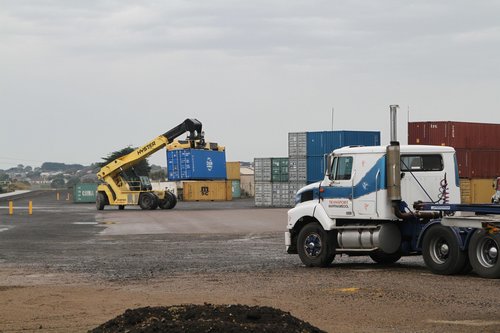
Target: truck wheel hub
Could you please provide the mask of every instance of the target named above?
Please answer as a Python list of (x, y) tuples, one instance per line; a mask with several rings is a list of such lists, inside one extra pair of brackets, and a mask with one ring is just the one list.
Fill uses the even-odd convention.
[(316, 257), (321, 253), (322, 245), (320, 236), (314, 233), (307, 236), (304, 242), (304, 249), (306, 254), (310, 257)]

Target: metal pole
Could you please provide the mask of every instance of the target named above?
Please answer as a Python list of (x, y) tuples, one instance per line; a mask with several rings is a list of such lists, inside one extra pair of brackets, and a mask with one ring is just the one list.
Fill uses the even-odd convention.
[(29, 202), (28, 209), (29, 215), (32, 215), (33, 211), (33, 204), (31, 200)]
[(397, 140), (397, 109), (400, 107), (397, 105), (390, 105), (390, 122), (391, 126), (390, 131), (390, 141), (392, 142), (396, 142)]
[(14, 209), (13, 202), (11, 199), (9, 202), (9, 215), (13, 215)]
[(332, 107), (331, 120), (331, 129), (333, 132), (334, 124), (334, 107)]

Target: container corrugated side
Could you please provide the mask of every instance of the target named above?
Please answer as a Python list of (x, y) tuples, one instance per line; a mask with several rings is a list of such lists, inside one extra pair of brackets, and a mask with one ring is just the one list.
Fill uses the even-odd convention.
[(264, 182), (269, 181), (269, 183), (272, 179), (272, 159), (270, 158), (255, 158), (254, 161), (254, 172), (255, 182)]
[(232, 200), (232, 185), (230, 181), (187, 181), (183, 183), (183, 201), (228, 201)]
[(472, 200), (471, 199), (471, 184), (470, 179), (466, 178), (460, 178), (460, 185), (461, 203), (464, 204), (470, 204)]
[(324, 179), (325, 171), (325, 157), (323, 156), (308, 156), (307, 159), (307, 183), (311, 183), (319, 181), (323, 179)]
[(272, 158), (272, 177), (271, 181), (274, 182), (287, 182), (289, 178), (289, 158)]
[(494, 184), (494, 180), (489, 178), (485, 179), (470, 179), (471, 186), (470, 184), (471, 190), (471, 204), (487, 204), (491, 203), (491, 199), (495, 192)]
[(495, 178), (500, 176), (500, 150), (489, 150), (467, 149), (456, 149), (456, 154), (459, 172), (460, 177), (473, 179), (474, 178)]
[(289, 160), (289, 181), (292, 182), (304, 182), (304, 184), (307, 180), (307, 158), (305, 157), (290, 157)]
[(226, 167), (225, 152), (208, 150), (192, 149), (182, 149), (180, 150), (173, 150), (167, 151), (167, 159), (168, 179), (172, 181), (181, 180), (207, 180), (226, 179)]
[(289, 187), (289, 207), (294, 207), (295, 205), (295, 196), (298, 191), (303, 187), (307, 185), (305, 182), (290, 182), (288, 183)]
[(288, 155), (294, 157), (305, 157), (307, 154), (307, 133), (305, 132), (292, 132), (288, 133)]
[(307, 132), (307, 156), (323, 156), (330, 153), (334, 150), (341, 147), (357, 145), (366, 146), (376, 146), (380, 145), (380, 132), (376, 131), (349, 131), (344, 130), (340, 131)]
[(459, 149), (500, 149), (500, 124), (461, 122), (439, 121), (433, 121), (429, 122), (412, 122), (408, 124), (408, 144), (441, 145), (450, 146)]
[(240, 198), (241, 196), (241, 185), (240, 180), (230, 180), (232, 188), (232, 198)]
[(287, 183), (273, 183), (272, 186), (272, 206), (275, 207), (288, 207), (289, 205), (289, 184)]
[(96, 200), (97, 184), (93, 183), (79, 183), (74, 186), (73, 195), (73, 201), (76, 203), (95, 203)]
[(239, 180), (240, 178), (240, 163), (239, 161), (237, 162), (226, 162), (226, 179), (231, 180)]
[(270, 182), (256, 182), (255, 185), (255, 206), (260, 207), (271, 207), (272, 205), (272, 183)]

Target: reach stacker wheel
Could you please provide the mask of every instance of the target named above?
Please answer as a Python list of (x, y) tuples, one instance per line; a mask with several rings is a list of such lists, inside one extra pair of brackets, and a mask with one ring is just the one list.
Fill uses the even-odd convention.
[(157, 208), (158, 206), (158, 197), (153, 193), (149, 192), (145, 192), (141, 194), (139, 198), (139, 204), (142, 210), (153, 210)]
[(166, 191), (165, 194), (165, 198), (159, 201), (159, 207), (162, 209), (171, 209), (175, 207), (177, 202), (177, 198), (173, 193)]

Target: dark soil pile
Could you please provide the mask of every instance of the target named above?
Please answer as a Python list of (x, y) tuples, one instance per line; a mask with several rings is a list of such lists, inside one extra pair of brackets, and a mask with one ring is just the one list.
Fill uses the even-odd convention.
[(145, 307), (132, 310), (126, 310), (125, 313), (109, 321), (90, 331), (92, 333), (108, 333), (112, 332), (143, 333), (163, 332), (176, 333), (231, 332), (267, 332), (278, 333), (283, 332), (290, 333), (294, 332), (309, 333), (323, 331), (280, 310), (269, 307), (265, 307), (238, 305), (217, 305), (206, 304), (202, 305), (185, 305), (165, 307)]

